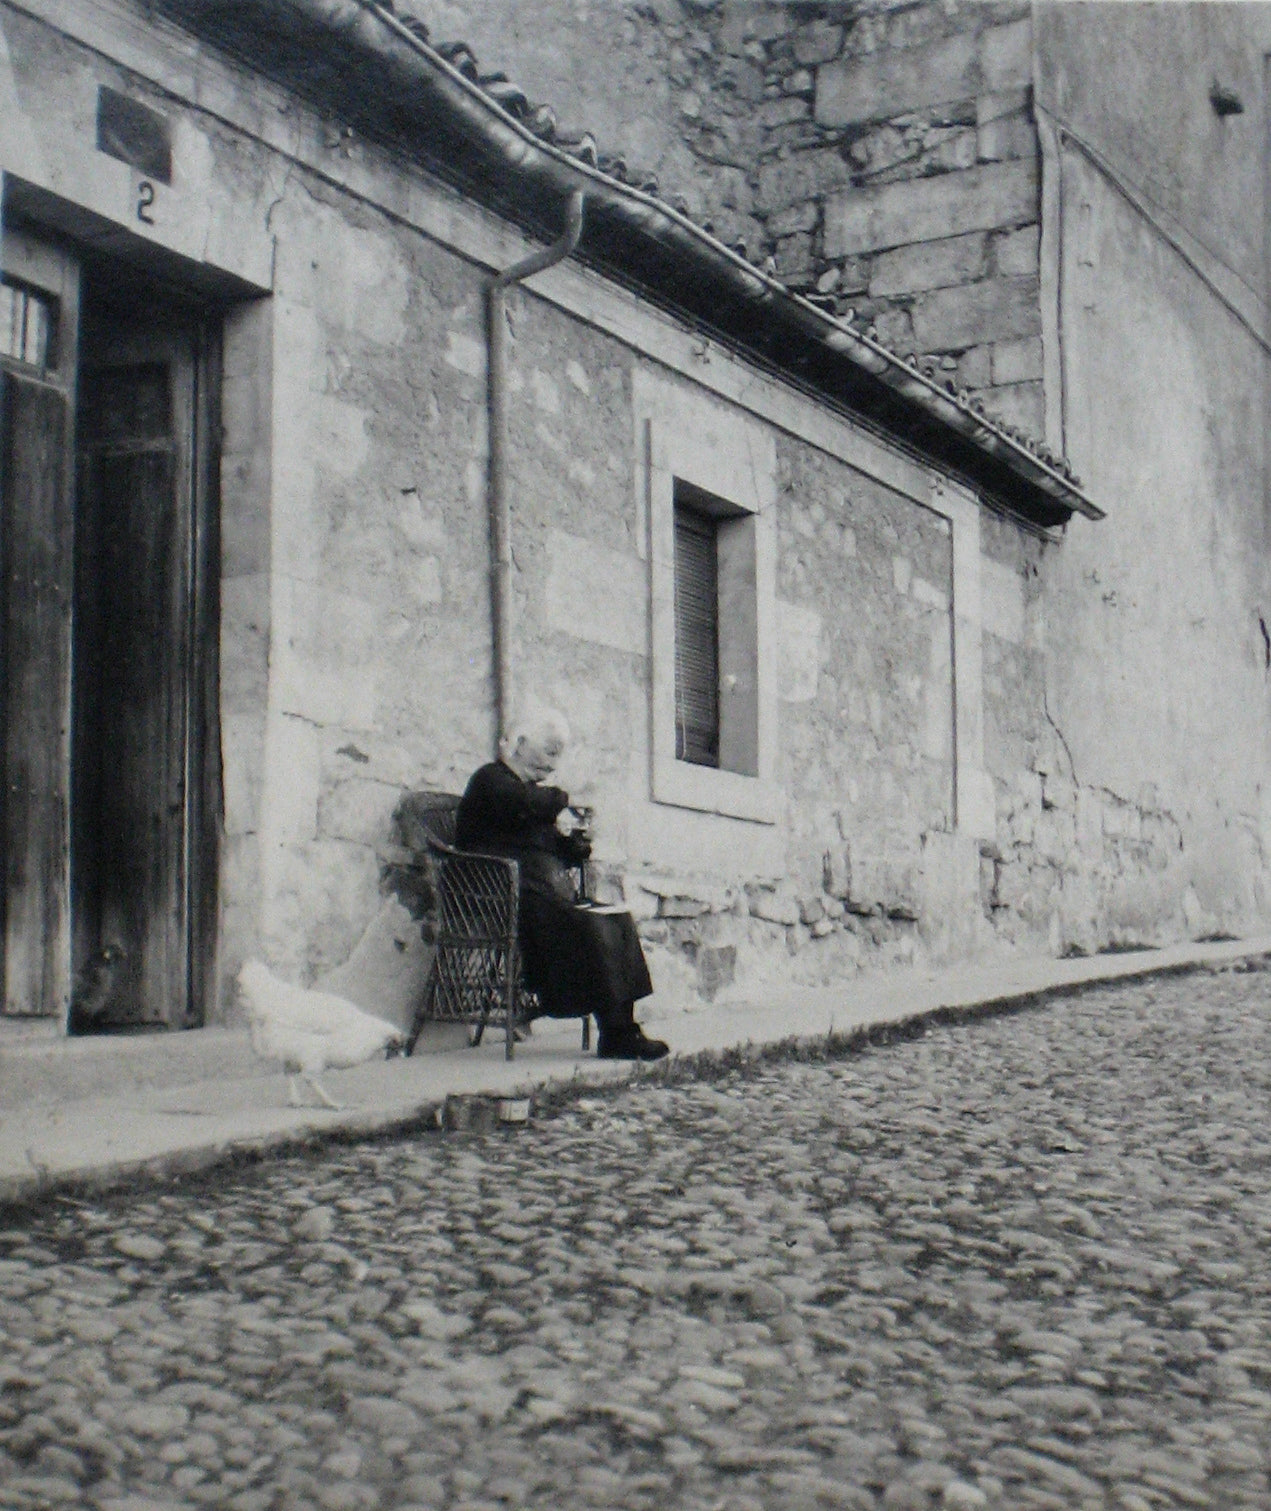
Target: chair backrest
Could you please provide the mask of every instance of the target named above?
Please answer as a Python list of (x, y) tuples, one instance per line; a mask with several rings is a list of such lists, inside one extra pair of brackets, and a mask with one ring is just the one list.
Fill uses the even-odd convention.
[(440, 927), (444, 936), (508, 948), (515, 937), (519, 907), (515, 862), (493, 857), (451, 851), (434, 855), (438, 879), (438, 914)]
[(453, 848), (459, 797), (455, 794), (426, 790), (407, 792), (400, 801), (394, 815), (395, 824), (404, 846), (420, 856), (430, 845), (437, 845), (447, 849)]
[(435, 881), (436, 924), (445, 936), (507, 947), (515, 935), (518, 906), (515, 865), (510, 861), (466, 854), (453, 848), (459, 797), (449, 793), (422, 790), (405, 793), (393, 815), (400, 839)]

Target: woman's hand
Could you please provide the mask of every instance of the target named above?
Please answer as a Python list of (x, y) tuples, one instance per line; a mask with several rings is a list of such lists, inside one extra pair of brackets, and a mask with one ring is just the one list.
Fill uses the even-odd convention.
[(572, 865), (579, 865), (588, 860), (592, 852), (590, 837), (585, 830), (576, 830), (558, 837), (557, 852), (566, 863)]
[(566, 861), (572, 864), (580, 864), (588, 859), (591, 853), (591, 809), (567, 807), (557, 817), (556, 826), (559, 836), (558, 851)]
[(566, 836), (570, 836), (586, 826), (577, 810), (569, 806), (565, 806), (556, 817), (555, 825), (559, 833)]

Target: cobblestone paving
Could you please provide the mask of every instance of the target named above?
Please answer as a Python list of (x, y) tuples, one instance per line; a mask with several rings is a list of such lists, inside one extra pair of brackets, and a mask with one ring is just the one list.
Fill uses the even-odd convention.
[(692, 1086), (644, 1085), (570, 1104), (522, 1129), (331, 1150), (172, 1191), (71, 1201), (0, 1231), (0, 1505), (150, 1511), (199, 1506), (238, 1511), (390, 1511), (394, 1508), (817, 1508), (1271, 1508), (1271, 975), (1237, 970), (1094, 991), (1015, 1014), (947, 1027), (831, 1062), (753, 1065)]

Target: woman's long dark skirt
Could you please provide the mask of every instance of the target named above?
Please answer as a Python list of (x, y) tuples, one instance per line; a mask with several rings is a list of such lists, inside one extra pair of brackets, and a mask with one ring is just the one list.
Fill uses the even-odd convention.
[(544, 1017), (582, 1017), (593, 1013), (599, 1021), (624, 1022), (631, 1003), (652, 993), (652, 985), (634, 922), (629, 912), (601, 913), (532, 892), (523, 892), (520, 901), (520, 936), (525, 983), (537, 993)]

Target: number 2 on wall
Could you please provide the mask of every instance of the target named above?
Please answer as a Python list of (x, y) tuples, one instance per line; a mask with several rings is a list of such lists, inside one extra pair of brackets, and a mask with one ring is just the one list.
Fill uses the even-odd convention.
[(155, 188), (151, 181), (143, 179), (138, 182), (136, 214), (139, 221), (147, 225), (153, 226), (155, 222), (150, 210), (155, 202)]

